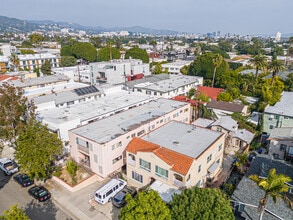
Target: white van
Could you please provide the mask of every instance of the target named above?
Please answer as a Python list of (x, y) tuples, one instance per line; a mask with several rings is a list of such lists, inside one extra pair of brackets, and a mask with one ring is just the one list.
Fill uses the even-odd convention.
[(126, 181), (118, 178), (116, 179), (112, 179), (108, 182), (105, 184), (95, 192), (95, 199), (98, 203), (103, 204), (107, 203), (105, 202), (110, 202), (115, 195), (127, 185)]

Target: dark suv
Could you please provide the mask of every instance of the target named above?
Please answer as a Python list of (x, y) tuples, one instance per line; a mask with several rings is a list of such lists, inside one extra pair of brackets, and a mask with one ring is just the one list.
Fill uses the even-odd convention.
[(127, 194), (129, 194), (133, 197), (137, 195), (137, 192), (135, 188), (133, 187), (126, 187), (123, 189), (114, 196), (112, 201), (113, 205), (119, 208), (124, 206), (126, 203), (125, 198)]

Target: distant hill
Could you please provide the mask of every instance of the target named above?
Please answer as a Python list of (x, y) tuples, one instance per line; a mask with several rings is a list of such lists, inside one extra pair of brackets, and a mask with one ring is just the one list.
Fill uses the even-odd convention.
[(40, 27), (38, 25), (22, 20), (14, 18), (4, 17), (6, 16), (0, 16), (0, 32), (29, 32), (31, 31), (36, 30)]
[(59, 22), (48, 20), (31, 20), (27, 21), (14, 18), (10, 18), (5, 16), (0, 16), (0, 32), (14, 32), (18, 33), (22, 32), (41, 31), (46, 31), (55, 30), (57, 31), (63, 28), (67, 28), (74, 32), (80, 30), (85, 31), (89, 34), (98, 34), (104, 32), (109, 32), (113, 31), (118, 32), (123, 31), (127, 31), (134, 34), (140, 34), (161, 35), (175, 35), (179, 33), (179, 32), (171, 30), (161, 30), (137, 26), (131, 27), (119, 27), (107, 28), (99, 26), (91, 27), (93, 26), (84, 26), (79, 24), (66, 22)]

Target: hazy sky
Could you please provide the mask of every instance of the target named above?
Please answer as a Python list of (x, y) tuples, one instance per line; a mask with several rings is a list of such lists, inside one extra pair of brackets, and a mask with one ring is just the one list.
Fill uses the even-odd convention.
[(158, 29), (170, 29), (178, 31), (197, 33), (204, 33), (218, 31), (222, 33), (250, 34), (275, 34), (276, 32), (287, 33), (293, 33), (293, 0), (147, 0), (149, 1), (141, 0), (1, 0), (0, 15), (26, 20), (47, 20), (72, 22), (88, 26), (119, 27), (140, 26)]

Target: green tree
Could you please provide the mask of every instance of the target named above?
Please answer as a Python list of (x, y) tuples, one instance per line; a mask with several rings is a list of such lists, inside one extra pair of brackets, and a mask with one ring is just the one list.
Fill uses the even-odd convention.
[(119, 50), (116, 48), (112, 48), (114, 47), (106, 46), (108, 47), (104, 47), (98, 50), (98, 60), (99, 62), (104, 61), (109, 61), (110, 59), (111, 56), (112, 58), (113, 59), (120, 59), (121, 55)]
[(61, 59), (61, 66), (64, 67), (75, 66), (77, 63), (77, 59), (75, 57), (71, 56), (62, 56)]
[(240, 172), (240, 173), (244, 173), (245, 171), (245, 166), (248, 161), (249, 157), (248, 159), (248, 155), (247, 153), (243, 153), (237, 152), (235, 156), (237, 157), (236, 166)]
[(34, 50), (22, 49), (20, 49), (21, 54), (34, 54), (35, 53)]
[(72, 50), (72, 46), (70, 45), (66, 45), (62, 46), (62, 47), (60, 51), (60, 55), (63, 56), (73, 56)]
[(280, 100), (284, 87), (284, 83), (280, 80), (277, 78), (276, 77), (274, 84), (272, 85), (270, 81), (270, 79), (265, 80), (263, 84), (262, 82), (261, 89), (261, 101), (265, 102), (266, 104), (273, 105)]
[(138, 41), (139, 44), (147, 44), (147, 42), (145, 38), (140, 38)]
[(254, 66), (256, 70), (255, 75), (256, 79), (258, 76), (258, 72), (260, 69), (263, 70), (267, 67), (268, 63), (267, 65), (267, 60), (266, 56), (262, 55), (263, 54), (259, 54), (255, 56), (250, 60), (250, 63)]
[(180, 194), (175, 194), (172, 200), (169, 205), (171, 212), (172, 219), (177, 220), (186, 220), (184, 219), (192, 220), (196, 220), (203, 219), (207, 220), (220, 219), (226, 219), (224, 220), (234, 219), (234, 216), (230, 202), (228, 197), (218, 189), (204, 188), (200, 188), (194, 187), (192, 188), (183, 190)]
[(284, 82), (285, 87), (284, 90), (287, 91), (291, 91), (292, 93), (293, 89), (293, 73), (292, 73), (288, 74), (288, 75), (285, 81)]
[(132, 198), (129, 194), (127, 194), (126, 199), (127, 205), (121, 209), (121, 211), (119, 217), (120, 220), (127, 220), (131, 219), (136, 220), (167, 220), (171, 219), (170, 211), (167, 206), (162, 200), (159, 195), (156, 191), (151, 190), (149, 191), (143, 191), (139, 192), (136, 198)]
[(0, 216), (0, 219), (7, 220), (29, 220), (30, 218), (26, 215), (25, 211), (16, 204), (15, 205), (11, 205), (10, 208), (11, 209), (5, 210), (3, 212), (4, 216)]
[(213, 76), (212, 83), (212, 87), (214, 87), (214, 82), (217, 68), (220, 66), (223, 61), (223, 57), (221, 55), (217, 54), (216, 54), (212, 60), (214, 67)]
[(137, 47), (133, 48), (132, 48), (126, 51), (125, 58), (127, 59), (131, 58), (130, 57), (134, 59), (138, 59), (142, 60), (143, 63), (149, 63), (149, 57), (146, 51), (146, 50), (141, 49)]
[(95, 47), (90, 43), (84, 42), (76, 42), (72, 47), (72, 52), (74, 56), (78, 59), (83, 59), (89, 62), (92, 62), (97, 60), (97, 51)]
[(284, 62), (280, 60), (279, 60), (276, 59), (272, 61), (269, 65), (269, 69), (271, 70), (272, 74), (272, 78), (271, 85), (273, 85), (276, 77), (278, 73), (285, 70), (286, 69), (284, 65)]
[(67, 161), (66, 165), (66, 169), (70, 175), (72, 179), (73, 182), (75, 179), (76, 173), (78, 169), (78, 167), (76, 163), (76, 162), (71, 159)]
[(161, 63), (157, 63), (154, 68), (153, 73), (154, 74), (161, 74), (163, 72)]
[(189, 65), (187, 65), (183, 66), (180, 70), (180, 73), (184, 74), (182, 75), (187, 75), (189, 70)]
[(0, 139), (1, 143), (0, 150), (0, 154), (3, 147), (3, 144), (6, 140), (14, 148), (17, 136), (21, 133), (27, 123), (29, 118), (33, 117), (35, 108), (33, 102), (28, 100), (23, 94), (21, 88), (17, 88), (4, 82), (0, 88), (0, 113), (1, 111), (0, 118)]
[(33, 44), (32, 46), (31, 42), (27, 41), (23, 41), (21, 45), (21, 48), (33, 48)]
[(40, 47), (41, 43), (44, 39), (44, 37), (40, 34), (32, 34), (29, 36), (30, 42), (31, 44), (37, 46), (35, 47)]
[(47, 127), (43, 125), (39, 122), (35, 120), (30, 120), (29, 124), (25, 128), (25, 129), (18, 137), (17, 141), (17, 145), (15, 153), (15, 157), (18, 162), (20, 166), (20, 171), (27, 173), (31, 177), (40, 180), (47, 178), (53, 169), (53, 162), (56, 156), (61, 154), (63, 149), (62, 141), (58, 138), (57, 134), (50, 132)]
[(90, 43), (96, 48), (100, 48), (101, 46), (101, 44), (102, 42), (100, 37), (91, 37), (90, 39)]
[[(197, 57), (197, 59), (190, 65), (188, 75), (201, 76), (205, 79), (205, 84), (209, 84), (209, 81), (211, 86), (211, 81), (213, 78), (214, 67), (213, 60), (216, 55), (216, 54), (209, 52), (201, 55)], [(217, 79), (222, 77), (225, 73), (229, 71), (229, 67), (226, 61), (224, 59), (217, 69), (217, 74), (215, 78), (215, 83), (217, 86)]]
[(260, 214), (259, 219), (261, 220), (263, 216), (267, 202), (269, 196), (272, 198), (275, 204), (276, 204), (278, 198), (283, 200), (289, 204), (291, 208), (292, 207), (292, 203), (283, 193), (288, 192), (289, 188), (289, 186), (285, 183), (288, 183), (292, 181), (290, 177), (283, 174), (277, 174), (276, 172), (276, 168), (269, 170), (269, 174), (267, 178), (261, 178), (257, 175), (250, 175), (249, 178), (255, 182), (259, 188), (263, 190), (265, 194), (264, 193), (264, 197), (260, 199), (259, 204), (259, 210)]
[(11, 54), (9, 58), (11, 63), (12, 63), (13, 67), (13, 71), (18, 71), (19, 67), (19, 63), (20, 63), (18, 56), (15, 54)]
[(219, 101), (232, 102), (233, 100), (233, 96), (228, 92), (222, 92), (218, 94), (217, 99)]
[(48, 60), (44, 60), (46, 61), (42, 64), (41, 68), (40, 68), (42, 73), (46, 75), (51, 75), (51, 65), (50, 60), (46, 59)]

